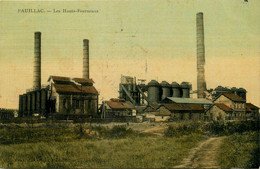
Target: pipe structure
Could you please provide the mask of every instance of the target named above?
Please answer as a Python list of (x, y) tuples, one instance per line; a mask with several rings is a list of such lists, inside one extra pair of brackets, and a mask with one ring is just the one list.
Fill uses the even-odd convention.
[(34, 39), (34, 63), (33, 80), (33, 88), (37, 90), (41, 88), (41, 32), (35, 32)]
[(204, 36), (204, 32), (203, 17), (203, 13), (201, 12), (199, 13), (197, 13), (196, 18), (197, 38), (197, 90), (198, 98), (204, 98), (205, 96), (204, 91), (206, 91), (206, 85), (205, 76), (204, 72), (205, 72), (204, 68), (205, 62), (205, 53)]
[(85, 78), (89, 79), (89, 41), (88, 39), (84, 39), (83, 42), (83, 78)]

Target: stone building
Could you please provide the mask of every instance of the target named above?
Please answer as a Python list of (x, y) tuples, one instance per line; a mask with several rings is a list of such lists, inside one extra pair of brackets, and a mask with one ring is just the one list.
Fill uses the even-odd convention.
[(131, 118), (136, 116), (136, 111), (135, 107), (130, 101), (126, 101), (123, 99), (111, 98), (110, 100), (106, 101), (104, 101), (100, 108), (101, 110), (101, 118), (129, 118), (127, 117)]
[(152, 104), (146, 107), (148, 108), (145, 109), (145, 113), (143, 115), (145, 120), (148, 121), (153, 122), (157, 122), (168, 121), (171, 117), (171, 112), (163, 107), (159, 106), (161, 105), (156, 104)]
[(55, 109), (55, 112), (57, 112), (61, 114), (83, 114), (88, 115), (91, 117), (97, 117), (98, 101), (98, 93), (96, 89), (93, 85), (94, 81), (90, 79), (82, 78), (73, 78), (57, 76), (50, 76), (48, 80), (50, 88), (49, 93), (49, 100), (51, 107)]
[(259, 119), (259, 108), (251, 103), (246, 103), (246, 119), (249, 120), (255, 120)]
[(232, 115), (233, 111), (233, 109), (224, 103), (215, 103), (211, 108), (206, 111), (206, 116), (209, 118), (206, 118), (214, 121), (220, 121), (231, 120), (233, 119)]
[(173, 121), (188, 120), (197, 121), (204, 120), (205, 110), (202, 105), (196, 104), (184, 104), (180, 103), (182, 104), (168, 104), (162, 105), (157, 109), (158, 111), (163, 113), (170, 112), (171, 114), (171, 118)]
[(157, 122), (168, 121), (171, 117), (171, 113), (169, 111), (165, 111), (159, 110), (159, 111), (155, 113), (155, 122)]
[[(215, 105), (217, 103), (222, 103), (226, 105), (224, 106), (227, 106), (232, 109), (232, 110), (231, 114), (230, 112), (227, 119), (230, 120), (246, 120), (246, 115), (245, 117), (246, 109), (246, 100), (239, 96), (235, 94), (231, 93), (221, 93), (214, 101)], [(212, 111), (210, 111), (210, 114), (214, 114), (215, 113), (214, 110), (216, 109), (212, 109)], [(212, 116), (213, 118), (213, 115)]]

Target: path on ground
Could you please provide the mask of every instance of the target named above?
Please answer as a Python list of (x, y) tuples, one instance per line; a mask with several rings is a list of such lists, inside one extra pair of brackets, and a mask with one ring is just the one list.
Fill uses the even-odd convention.
[(180, 165), (176, 166), (173, 167), (175, 168), (220, 168), (217, 163), (217, 158), (216, 156), (218, 152), (220, 149), (221, 144), (224, 138), (225, 137), (213, 137), (199, 143), (198, 146), (192, 149), (191, 150), (187, 158), (184, 159)]
[(156, 126), (158, 127), (153, 127), (149, 129), (144, 130), (143, 132), (148, 133), (154, 134), (159, 136), (163, 136), (164, 135), (165, 127), (161, 126)]

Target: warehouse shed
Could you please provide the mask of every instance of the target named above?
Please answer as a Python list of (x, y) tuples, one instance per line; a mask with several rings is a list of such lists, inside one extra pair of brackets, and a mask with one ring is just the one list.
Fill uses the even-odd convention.
[(179, 104), (169, 104), (161, 105), (157, 110), (161, 113), (171, 113), (171, 119), (175, 121), (184, 120), (191, 120), (195, 121), (204, 120), (205, 110), (202, 105), (196, 104), (190, 104), (186, 103), (186, 104), (181, 103)]
[(129, 101), (125, 101), (124, 99), (111, 98), (110, 100), (106, 101), (103, 102), (100, 109), (101, 109), (101, 117), (104, 118), (111, 118), (118, 117), (116, 118), (125, 117), (135, 117), (136, 115), (136, 109), (134, 105)]
[(213, 105), (213, 102), (209, 100), (202, 98), (182, 98), (172, 97), (168, 97), (164, 99), (164, 101), (163, 99), (161, 103), (164, 104), (174, 104), (172, 103), (181, 104), (194, 104), (201, 105), (206, 109), (207, 109)]

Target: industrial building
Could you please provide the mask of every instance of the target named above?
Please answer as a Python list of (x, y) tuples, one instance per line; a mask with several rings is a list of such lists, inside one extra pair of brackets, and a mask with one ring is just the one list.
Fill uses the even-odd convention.
[(55, 112), (58, 112), (64, 114), (83, 114), (88, 115), (91, 117), (97, 117), (98, 101), (98, 93), (94, 86), (93, 85), (93, 80), (85, 78), (74, 78), (55, 76), (50, 76), (48, 82), (51, 84), (48, 86), (51, 86), (49, 94), (49, 101), (53, 103), (55, 107)]
[[(129, 101), (133, 104), (137, 106), (150, 104), (157, 103), (161, 102), (164, 99), (168, 97), (185, 98), (190, 98), (190, 94), (191, 84), (187, 82), (182, 82), (180, 86), (177, 82), (173, 82), (170, 86), (169, 82), (163, 81), (159, 84), (156, 80), (152, 80), (147, 84), (142, 83), (138, 84), (136, 82), (136, 77), (122, 76), (121, 77), (121, 82), (119, 85), (119, 99), (125, 99), (123, 100)], [(143, 79), (142, 82), (144, 81)]]
[(130, 102), (122, 99), (113, 98), (107, 101), (104, 101), (100, 109), (101, 113), (101, 118), (129, 118), (129, 119), (133, 117), (135, 118), (136, 114), (136, 109), (134, 105)]
[[(221, 93), (214, 101), (215, 105), (210, 108), (209, 108), (207, 112), (208, 116), (210, 116), (210, 119), (215, 120), (246, 120), (246, 100), (239, 96), (235, 94), (231, 93)], [(224, 112), (219, 111), (219, 108), (224, 111)]]
[[(26, 93), (19, 96), (19, 116), (29, 116), (36, 115), (47, 116), (55, 114), (72, 115), (83, 114), (87, 117), (102, 118), (100, 119), (118, 118), (131, 119), (141, 117), (142, 120), (149, 119), (149, 121), (188, 120), (243, 120), (259, 118), (259, 108), (253, 105), (246, 103), (246, 90), (243, 88), (238, 88), (234, 87), (230, 88), (219, 86), (214, 89), (207, 89), (205, 77), (205, 55), (204, 32), (203, 13), (199, 12), (196, 16), (197, 48), (197, 90), (192, 90), (192, 86), (190, 82), (184, 82), (178, 83), (172, 79), (172, 84), (164, 80), (160, 82), (153, 80), (147, 83), (145, 79), (138, 79), (135, 77), (121, 75), (119, 87), (119, 95), (118, 99), (114, 98), (103, 102), (98, 109), (98, 99), (99, 94), (94, 86), (94, 82), (89, 75), (89, 40), (83, 39), (83, 74), (82, 78), (76, 78), (57, 76), (50, 76), (48, 80), (49, 85), (41, 86), (41, 32), (35, 32), (34, 55), (33, 88), (28, 89)], [(193, 94), (197, 94), (197, 98), (194, 98)]]
[(89, 79), (89, 40), (85, 39), (83, 41), (83, 78), (75, 78), (56, 76), (50, 76), (48, 80), (49, 84), (45, 86), (41, 86), (41, 32), (35, 32), (34, 41), (34, 60), (33, 83), (33, 88), (28, 89), (26, 93), (19, 96), (19, 116), (47, 116), (55, 114), (61, 114), (65, 115), (76, 114), (83, 114), (89, 117), (97, 117), (98, 107), (98, 93), (95, 87), (93, 86), (94, 82), (92, 79)]

